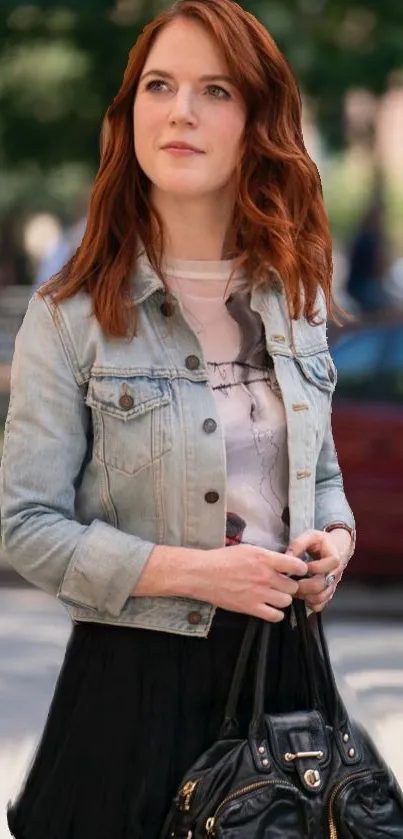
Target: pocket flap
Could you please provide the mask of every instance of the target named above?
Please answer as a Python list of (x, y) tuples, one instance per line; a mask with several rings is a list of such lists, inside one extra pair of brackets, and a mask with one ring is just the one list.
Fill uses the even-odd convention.
[(160, 378), (136, 377), (125, 378), (114, 376), (91, 377), (89, 384), (86, 400), (88, 406), (103, 413), (116, 417), (125, 421), (144, 414), (156, 408), (169, 404), (171, 400), (169, 385), (168, 381)]
[(294, 357), (297, 364), (305, 378), (312, 384), (319, 388), (330, 392), (334, 391), (337, 381), (337, 371), (332, 358), (329, 352), (323, 352), (316, 354), (307, 356), (295, 355)]
[(336, 835), (342, 839), (389, 839), (399, 839), (403, 834), (403, 802), (401, 794), (393, 778), (387, 770), (381, 771), (370, 771), (346, 779), (346, 784), (340, 785), (340, 791), (335, 793), (331, 796), (330, 809), (331, 822)]

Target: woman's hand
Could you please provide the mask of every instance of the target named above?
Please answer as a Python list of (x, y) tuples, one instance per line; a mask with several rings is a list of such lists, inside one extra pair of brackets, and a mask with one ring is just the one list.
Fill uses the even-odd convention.
[(284, 616), (284, 609), (291, 605), (293, 597), (298, 593), (298, 583), (290, 577), (306, 575), (307, 564), (301, 559), (247, 544), (205, 550), (166, 546), (155, 546), (148, 560), (141, 576), (132, 592), (132, 597), (182, 597), (205, 601), (223, 609), (255, 616), (271, 622), (280, 622)]
[[(296, 597), (304, 600), (311, 610), (315, 612), (321, 612), (332, 598), (346, 566), (348, 557), (348, 547), (351, 543), (350, 535), (345, 531), (336, 530), (329, 533), (322, 531), (310, 530), (305, 532), (291, 543), (286, 551), (286, 555), (301, 556), (306, 552), (312, 556), (313, 560), (307, 563), (309, 577), (300, 581)], [(326, 578), (330, 574), (334, 576), (334, 582), (329, 585)]]
[(204, 578), (203, 589), (199, 596), (218, 607), (231, 611), (240, 612), (255, 616), (271, 622), (280, 622), (284, 616), (284, 609), (291, 605), (293, 597), (298, 593), (298, 583), (289, 577), (307, 575), (307, 566), (304, 561), (281, 553), (246, 544), (239, 545), (204, 551)]

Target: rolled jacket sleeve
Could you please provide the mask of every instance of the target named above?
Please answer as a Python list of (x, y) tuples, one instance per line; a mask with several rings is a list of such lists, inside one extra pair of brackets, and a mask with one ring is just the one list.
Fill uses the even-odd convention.
[(87, 525), (75, 520), (75, 494), (87, 452), (90, 418), (82, 384), (78, 381), (56, 325), (53, 308), (46, 299), (34, 294), (17, 338), (12, 368), (10, 404), (6, 423), (1, 475), (1, 520), (3, 544), (10, 562), (23, 577), (66, 603), (87, 607), (107, 616), (119, 617), (142, 572), (154, 545), (117, 529), (105, 522), (96, 520)]
[(324, 439), (318, 458), (316, 472), (315, 505), (315, 529), (324, 530), (328, 525), (338, 522), (345, 524), (353, 533), (352, 553), (355, 545), (355, 520), (345, 494), (342, 475), (338, 461), (331, 425), (330, 416)]

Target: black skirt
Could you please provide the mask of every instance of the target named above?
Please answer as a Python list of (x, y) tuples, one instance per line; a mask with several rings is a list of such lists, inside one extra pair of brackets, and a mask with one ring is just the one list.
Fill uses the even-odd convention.
[[(139, 629), (84, 623), (73, 626), (43, 734), (21, 792), (8, 810), (8, 822), (11, 833), (18, 839), (157, 839), (172, 799), (184, 775), (203, 751), (211, 745), (219, 732), (234, 666), (246, 625), (247, 616), (218, 611), (207, 639)], [(298, 645), (293, 638), (294, 631), (284, 623), (274, 626), (266, 698), (271, 710), (290, 710), (305, 699), (296, 696), (301, 685)], [(251, 663), (240, 705), (240, 718), (245, 728), (250, 715), (253, 688)]]

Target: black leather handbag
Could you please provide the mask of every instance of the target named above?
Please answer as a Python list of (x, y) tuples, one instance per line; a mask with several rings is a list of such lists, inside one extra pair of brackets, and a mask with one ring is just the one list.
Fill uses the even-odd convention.
[[(321, 618), (317, 618), (317, 630), (313, 631), (303, 603), (296, 600), (294, 607), (310, 700), (306, 710), (284, 713), (265, 714), (264, 703), (270, 624), (251, 618), (248, 623), (235, 670), (219, 739), (196, 762), (186, 775), (173, 802), (160, 839), (403, 839), (403, 797), (396, 780), (362, 727), (350, 720), (336, 686)], [(249, 659), (258, 643), (255, 671), (254, 706), (247, 737), (240, 737), (237, 716), (238, 702)]]

